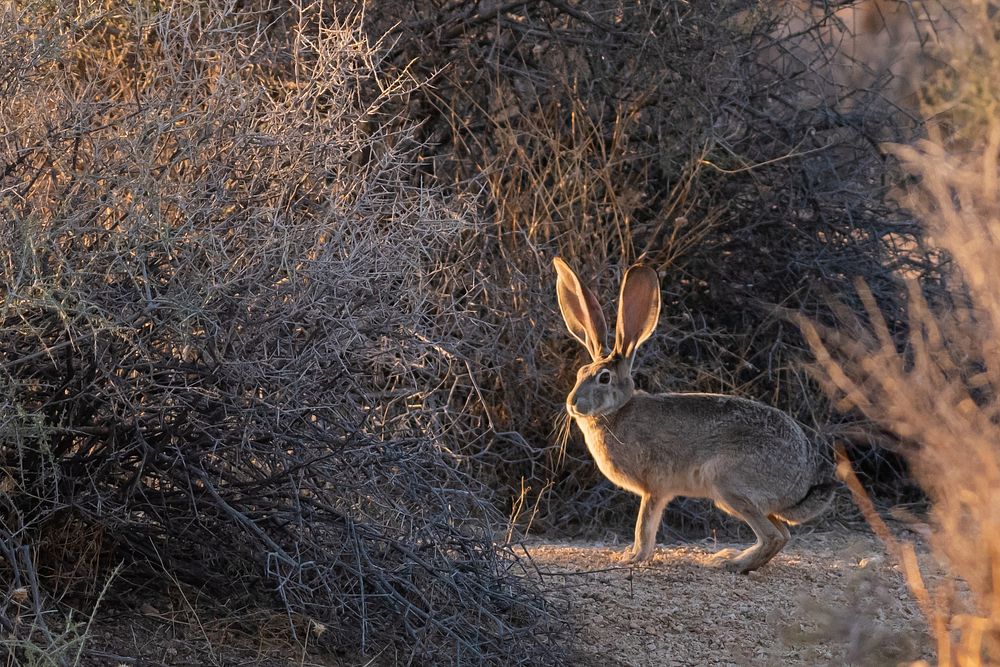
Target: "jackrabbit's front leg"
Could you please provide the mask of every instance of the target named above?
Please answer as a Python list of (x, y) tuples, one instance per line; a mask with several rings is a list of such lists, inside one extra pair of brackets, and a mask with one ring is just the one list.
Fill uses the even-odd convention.
[(651, 557), (655, 548), (656, 537), (664, 509), (671, 499), (672, 495), (647, 493), (642, 495), (640, 506), (636, 522), (633, 546), (624, 552), (624, 561), (628, 563), (635, 563), (647, 560)]

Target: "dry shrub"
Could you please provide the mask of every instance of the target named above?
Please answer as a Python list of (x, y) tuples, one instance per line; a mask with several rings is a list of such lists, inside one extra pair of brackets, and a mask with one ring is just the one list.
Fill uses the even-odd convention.
[(935, 47), (961, 36), (962, 10), (951, 0), (852, 0), (834, 3), (805, 0), (781, 0), (774, 3), (758, 3), (738, 14), (735, 20), (745, 29), (759, 32), (760, 21), (769, 26), (759, 43), (764, 49), (758, 53), (768, 62), (771, 81), (793, 78), (800, 80), (799, 105), (807, 107), (822, 106), (841, 114), (865, 113), (865, 107), (889, 105), (887, 111), (901, 114), (897, 121), (919, 117), (917, 89), (940, 66)]
[(1000, 244), (1000, 104), (995, 83), (1000, 79), (1000, 40), (993, 10), (984, 3), (968, 2), (963, 6), (969, 16), (962, 39), (951, 42), (941, 56), (948, 66), (927, 84), (925, 110), (930, 121), (926, 140), (889, 148), (915, 181), (900, 195), (902, 202), (922, 220), (932, 241), (945, 254), (951, 291), (946, 295), (927, 295), (918, 279), (904, 274), (909, 286), (909, 335), (901, 345), (886, 328), (886, 307), (860, 282), (858, 288), (866, 306), (864, 319), (845, 312), (838, 329), (804, 323), (819, 364), (817, 374), (844, 409), (856, 408), (897, 436), (915, 477), (932, 501), (932, 551), (949, 570), (967, 583), (972, 596), (957, 595), (954, 582), (944, 581), (928, 593), (910, 548), (891, 542), (904, 561), (913, 591), (921, 600), (938, 639), (938, 658), (941, 665), (979, 665), (1000, 662), (1000, 410), (1000, 279), (997, 272)]
[(380, 59), (388, 46), (368, 43), (355, 20), (335, 17), (316, 5), (210, 2), (5, 5), (0, 14), (0, 280), (5, 288), (0, 308), (0, 634), (52, 644), (43, 613), (55, 595), (93, 596), (113, 563), (125, 560), (121, 586), (174, 578), (240, 608), (261, 604), (286, 609), (293, 628), (305, 618), (328, 628), (320, 639), (338, 652), (390, 650), (399, 662), (537, 664), (556, 659), (560, 625), (509, 549), (494, 544), (498, 521), (485, 489), (462, 472), (448, 438), (465, 417), (450, 395), (474, 395), (469, 365), (454, 353), (493, 325), (482, 313), (480, 289), (465, 269), (485, 228), (471, 213), (410, 178), (421, 149), (409, 121), (396, 115), (420, 84), (405, 70), (389, 77)]
[[(836, 44), (822, 41), (832, 19), (819, 12), (793, 36), (781, 33), (781, 17), (764, 12), (741, 14), (747, 3), (688, 2), (400, 2), (385, 0), (365, 16), (372, 35), (390, 31), (396, 43), (390, 55), (397, 67), (413, 67), (434, 82), (414, 95), (408, 112), (424, 120), (419, 131), (430, 149), (418, 166), (418, 176), (464, 192), (479, 186), (481, 208), (496, 224), (469, 266), (469, 281), (482, 289), (479, 303), (496, 322), (491, 338), (474, 337), (479, 349), (462, 348), (477, 383), (471, 406), (484, 408), (470, 446), (457, 443), (481, 479), (516, 496), (522, 481), (531, 488), (523, 513), (538, 509), (537, 525), (558, 528), (627, 523), (635, 513), (620, 504), (634, 502), (602, 480), (577, 438), (564, 455), (551, 444), (582, 352), (565, 332), (556, 310), (550, 260), (557, 253), (569, 258), (585, 279), (592, 279), (609, 312), (622, 269), (640, 256), (660, 270), (665, 302), (658, 334), (642, 349), (637, 380), (643, 388), (725, 391), (756, 397), (790, 410), (805, 424), (844, 435), (853, 418), (836, 416), (816, 385), (797, 366), (809, 354), (797, 328), (776, 314), (775, 304), (821, 316), (829, 314), (826, 295), (847, 292), (855, 276), (864, 276), (886, 303), (901, 303), (895, 268), (921, 276), (930, 289), (938, 277), (935, 259), (925, 252), (919, 227), (883, 197), (893, 177), (876, 145), (883, 140), (904, 137), (912, 125), (881, 92), (891, 79), (890, 72), (859, 92), (837, 87), (847, 106), (815, 94), (817, 62), (847, 59)], [(856, 456), (867, 457), (869, 470), (901, 493), (907, 489), (893, 455), (868, 446), (864, 432)], [(808, 67), (778, 69), (774, 53), (791, 53), (805, 34), (820, 46)], [(704, 531), (710, 513), (682, 503), (674, 523)], [(468, 387), (449, 398), (467, 404)], [(905, 319), (891, 321), (894, 331), (905, 332)]]

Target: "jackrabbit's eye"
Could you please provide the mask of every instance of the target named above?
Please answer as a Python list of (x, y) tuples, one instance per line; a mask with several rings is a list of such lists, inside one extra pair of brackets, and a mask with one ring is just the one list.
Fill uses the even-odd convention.
[(610, 384), (612, 378), (610, 370), (604, 369), (598, 374), (597, 378), (598, 384)]

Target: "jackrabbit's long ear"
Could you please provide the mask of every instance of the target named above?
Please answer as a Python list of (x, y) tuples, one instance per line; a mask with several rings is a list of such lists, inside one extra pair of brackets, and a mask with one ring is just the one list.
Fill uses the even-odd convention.
[(556, 257), (553, 261), (557, 274), (557, 296), (561, 311), (569, 331), (589, 352), (593, 360), (601, 358), (607, 334), (607, 324), (603, 313), (595, 294), (582, 284), (571, 268), (560, 258)]
[(637, 263), (628, 270), (623, 279), (620, 295), (616, 333), (615, 352), (624, 356), (631, 363), (640, 344), (649, 338), (657, 324), (660, 308), (660, 291), (657, 273), (653, 269)]

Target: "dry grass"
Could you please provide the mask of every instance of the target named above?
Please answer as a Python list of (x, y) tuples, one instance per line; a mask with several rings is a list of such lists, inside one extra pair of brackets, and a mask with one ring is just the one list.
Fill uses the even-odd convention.
[(892, 337), (885, 326), (885, 308), (861, 282), (857, 287), (866, 305), (865, 321), (845, 313), (839, 330), (805, 324), (817, 357), (819, 377), (845, 409), (856, 408), (898, 436), (915, 477), (932, 500), (932, 545), (935, 555), (972, 590), (969, 597), (956, 595), (954, 582), (927, 585), (905, 545), (897, 545), (916, 595), (921, 599), (937, 638), (939, 664), (970, 666), (1000, 662), (1000, 454), (1000, 281), (996, 270), (1000, 249), (1000, 115), (995, 81), (1000, 80), (1000, 37), (987, 5), (970, 1), (965, 7), (971, 17), (962, 40), (951, 43), (941, 56), (949, 66), (927, 85), (925, 109), (930, 121), (928, 139), (911, 145), (894, 145), (889, 148), (915, 182), (900, 195), (904, 204), (924, 221), (929, 235), (947, 258), (951, 290), (947, 298), (925, 294), (920, 283), (910, 280), (907, 313), (910, 333), (902, 346)]

